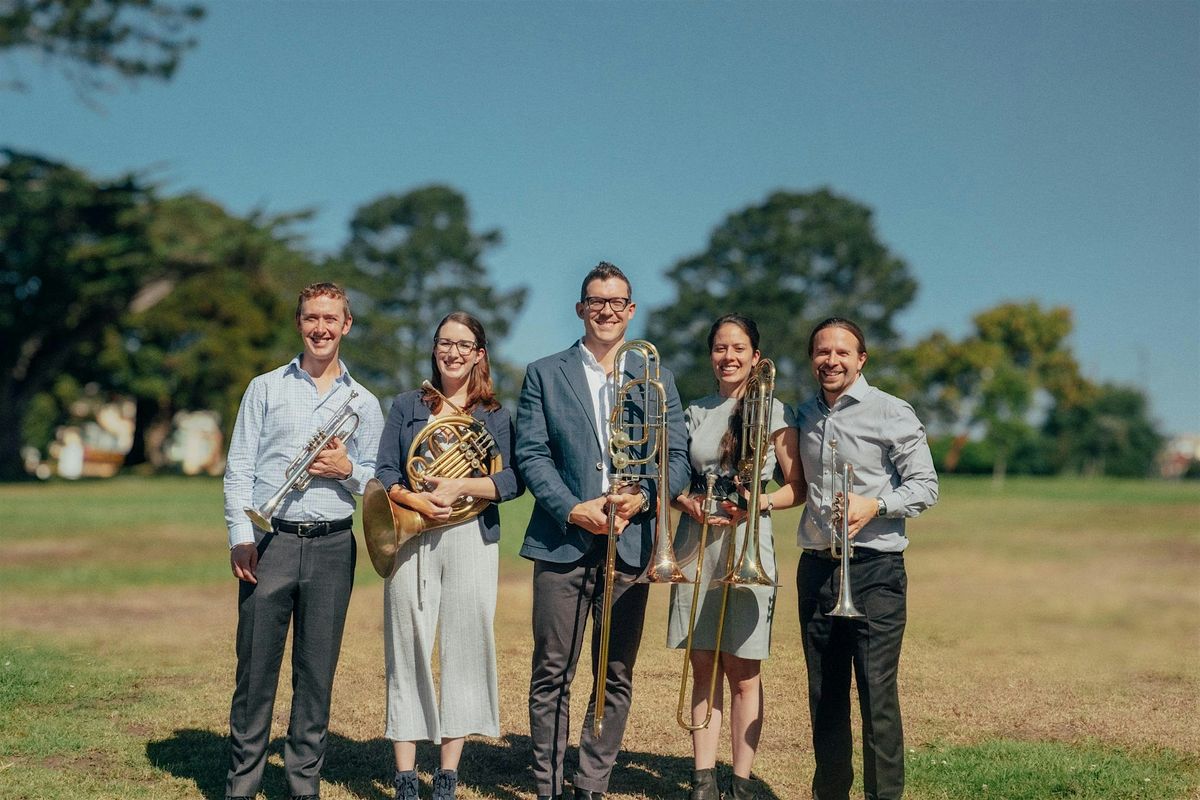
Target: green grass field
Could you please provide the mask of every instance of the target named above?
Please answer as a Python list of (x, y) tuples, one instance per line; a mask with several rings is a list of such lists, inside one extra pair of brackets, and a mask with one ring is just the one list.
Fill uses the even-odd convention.
[[(944, 479), (941, 504), (910, 525), (910, 617), (901, 672), (911, 798), (1102, 799), (1174, 800), (1200, 794), (1200, 484), (1011, 479), (998, 491), (989, 480)], [(0, 798), (222, 798), (226, 723), (232, 681), (236, 585), (228, 570), (219, 480), (129, 477), (107, 482), (0, 485)], [(383, 737), (382, 583), (362, 557), (337, 682), (323, 798), (390, 798), (391, 746)], [(463, 798), (531, 799), (526, 694), (529, 665), (530, 566), (515, 555), (531, 501), (526, 497), (506, 505), (497, 633), (501, 678), (503, 736), (470, 741), (461, 768)], [(665, 649), (666, 589), (653, 589), (628, 733), (609, 796), (615, 800), (684, 798), (691, 770), (690, 741), (674, 724), (681, 654)], [(764, 666), (767, 715), (756, 772), (766, 798), (807, 798), (812, 762), (794, 589), (796, 510), (777, 514), (781, 578), (771, 659)], [(284, 667), (274, 744), (262, 797), (286, 797), (279, 752), (286, 719), (290, 676)], [(581, 719), (589, 680), (584, 664), (572, 700), (574, 719)], [(419, 751), (422, 771), (436, 767), (432, 747)]]

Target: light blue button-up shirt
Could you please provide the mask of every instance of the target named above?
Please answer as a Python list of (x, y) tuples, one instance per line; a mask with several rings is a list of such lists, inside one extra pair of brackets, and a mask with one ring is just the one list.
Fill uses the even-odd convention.
[(834, 482), (839, 472), (834, 456), (849, 462), (853, 468), (852, 493), (885, 500), (887, 513), (868, 522), (853, 539), (854, 545), (889, 552), (901, 552), (908, 546), (904, 521), (937, 503), (938, 480), (922, 423), (908, 403), (869, 385), (863, 375), (829, 408), (820, 392), (796, 409), (800, 454), (809, 491), (796, 538), (802, 548), (829, 549), (833, 533), (831, 522), (833, 498), (838, 489)]
[(354, 390), (359, 393), (350, 406), (359, 415), (358, 427), (345, 443), (352, 466), (351, 476), (344, 480), (315, 477), (304, 492), (289, 491), (274, 512), (274, 516), (296, 522), (340, 520), (353, 514), (355, 507), (354, 495), (362, 495), (367, 481), (374, 475), (378, 446), (384, 423), (378, 400), (350, 376), (344, 364), (338, 361), (342, 372), (325, 394), (320, 394), (312, 377), (301, 368), (299, 355), (288, 364), (252, 379), (242, 399), (229, 449), (224, 480), (225, 512), (230, 547), (255, 541), (253, 525), (243, 510), (247, 506), (260, 508), (283, 486), (289, 464), (299, 456), (307, 443), (336, 414)]

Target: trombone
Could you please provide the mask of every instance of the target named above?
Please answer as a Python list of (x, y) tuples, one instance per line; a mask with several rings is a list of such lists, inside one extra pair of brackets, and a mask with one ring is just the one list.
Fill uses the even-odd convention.
[[(667, 393), (661, 380), (660, 357), (654, 345), (644, 340), (632, 340), (621, 345), (615, 355), (612, 377), (613, 399), (608, 446), (613, 472), (610, 476), (610, 493), (649, 478), (657, 483), (656, 527), (651, 562), (638, 581), (653, 583), (683, 583), (687, 582), (675, 556), (670, 535), (670, 507)], [(609, 646), (618, 537), (616, 509), (610, 506), (608, 510), (607, 550), (604, 571), (604, 588), (601, 607), (600, 649), (596, 668), (593, 725), (597, 737), (602, 732)], [(625, 381), (622, 374), (622, 365), (628, 353), (640, 355), (643, 363), (641, 373)], [(640, 419), (628, 419), (626, 408), (636, 390), (641, 391)]]
[(836, 495), (840, 495), (840, 510), (835, 513), (835, 528), (831, 536), (831, 553), (834, 558), (840, 558), (840, 569), (839, 592), (834, 608), (826, 616), (852, 619), (865, 617), (856, 607), (853, 601), (849, 573), (849, 564), (853, 547), (849, 534), (848, 508), (850, 490), (853, 484), (853, 466), (839, 458), (836, 438), (830, 441), (830, 449), (835, 468), (835, 483)]
[(245, 506), (243, 510), (256, 527), (266, 532), (273, 531), (271, 519), (285, 496), (293, 491), (304, 492), (315, 476), (308, 471), (319, 455), (335, 437), (345, 442), (357, 429), (360, 419), (358, 414), (351, 408), (351, 404), (360, 394), (352, 389), (349, 396), (327, 423), (319, 429), (307, 443), (302, 451), (289, 465), (285, 471), (283, 485), (260, 507)]
[(743, 427), (737, 480), (747, 491), (747, 517), (743, 542), (735, 565), (722, 579), (722, 583), (735, 586), (767, 586), (774, 587), (778, 585), (765, 571), (761, 562), (761, 518), (759, 502), (762, 483), (762, 472), (769, 450), (771, 429), (770, 419), (776, 371), (771, 359), (762, 358), (752, 369), (743, 394)]
[[(690, 721), (690, 714), (685, 718), (689, 674), (697, 612), (702, 588), (701, 580), (709, 527), (709, 517), (716, 513), (717, 505), (715, 495), (716, 474), (708, 473), (706, 477), (706, 492), (702, 505), (704, 519), (699, 536), (699, 548), (696, 565), (696, 579), (694, 585), (677, 710), (677, 724), (688, 732), (707, 728), (711, 720), (720, 673), (719, 666), (719, 655), (731, 583), (724, 583), (714, 646), (715, 657), (710, 681), (706, 716), (701, 724)], [(727, 560), (726, 570), (732, 567), (733, 550), (731, 546)]]

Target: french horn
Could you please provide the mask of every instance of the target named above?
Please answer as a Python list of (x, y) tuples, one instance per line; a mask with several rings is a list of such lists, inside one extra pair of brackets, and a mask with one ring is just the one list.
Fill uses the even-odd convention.
[[(498, 472), (503, 468), (501, 456), (484, 424), (456, 406), (426, 380), (421, 388), (435, 392), (453, 413), (433, 419), (415, 438), (406, 457), (406, 473), (410, 487), (416, 492), (428, 489), (427, 477), (458, 478), (485, 476)], [(477, 516), (492, 502), (488, 499), (463, 496), (454, 503), (449, 518), (433, 520), (392, 500), (380, 480), (373, 478), (367, 483), (363, 498), (363, 517), (364, 539), (372, 565), (380, 577), (388, 578), (394, 570), (396, 554), (407, 540), (429, 529), (462, 522)]]

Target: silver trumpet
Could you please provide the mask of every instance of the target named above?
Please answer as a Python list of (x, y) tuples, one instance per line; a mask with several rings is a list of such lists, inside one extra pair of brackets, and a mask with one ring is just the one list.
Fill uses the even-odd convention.
[(836, 439), (830, 442), (830, 449), (836, 472), (835, 479), (835, 490), (841, 501), (835, 501), (836, 507), (834, 517), (836, 525), (831, 541), (831, 553), (836, 558), (840, 558), (840, 570), (839, 593), (834, 608), (825, 616), (847, 618), (862, 618), (866, 616), (858, 610), (853, 602), (849, 572), (849, 564), (853, 547), (849, 534), (848, 508), (850, 491), (853, 484), (853, 466), (839, 458), (836, 447)]
[(359, 392), (351, 390), (350, 395), (329, 421), (315, 433), (298, 456), (291, 462), (286, 470), (283, 485), (259, 508), (248, 506), (243, 509), (256, 527), (266, 532), (273, 531), (271, 519), (282, 500), (292, 491), (304, 492), (314, 477), (308, 470), (320, 454), (335, 437), (344, 441), (354, 434), (359, 424), (360, 417), (351, 407), (352, 401), (358, 397)]

